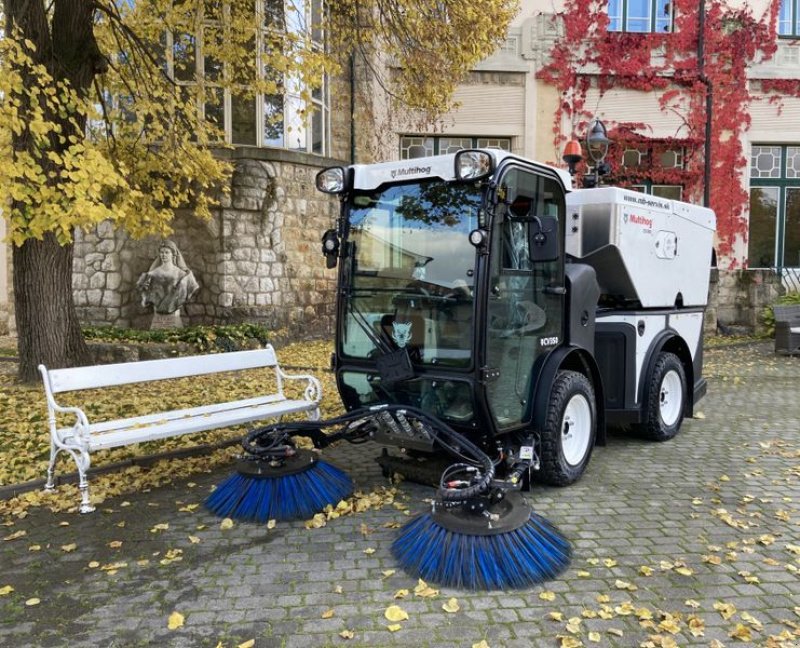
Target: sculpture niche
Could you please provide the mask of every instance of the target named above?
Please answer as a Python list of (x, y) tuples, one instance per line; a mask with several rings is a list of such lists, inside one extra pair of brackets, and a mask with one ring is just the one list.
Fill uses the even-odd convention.
[(148, 272), (143, 273), (137, 281), (137, 288), (141, 295), (141, 306), (153, 305), (154, 315), (151, 328), (181, 326), (180, 309), (198, 290), (199, 286), (193, 274), (188, 268), (177, 246), (171, 241), (164, 241), (159, 248), (158, 258), (153, 261)]

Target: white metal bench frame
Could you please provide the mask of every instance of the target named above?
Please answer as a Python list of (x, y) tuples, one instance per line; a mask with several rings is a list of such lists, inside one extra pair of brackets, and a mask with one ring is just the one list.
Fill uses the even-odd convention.
[[(49, 370), (43, 364), (38, 367), (43, 379), (47, 403), (51, 445), (45, 490), (54, 491), (54, 470), (58, 454), (63, 451), (72, 457), (77, 467), (81, 497), (80, 513), (88, 513), (95, 510), (90, 501), (87, 473), (91, 464), (90, 453), (95, 450), (110, 448), (280, 417), (292, 413), (305, 412), (310, 420), (318, 420), (320, 416), (321, 385), (318, 379), (310, 375), (289, 375), (280, 368), (273, 347), (268, 345), (264, 349), (134, 362)], [(56, 402), (55, 395), (66, 392), (196, 376), (215, 373), (274, 367), (277, 393), (241, 400), (149, 414), (123, 419), (91, 423), (83, 410), (78, 407), (64, 407)], [(283, 387), (286, 380), (305, 380), (306, 384), (302, 399), (290, 400), (285, 397)], [(75, 425), (58, 428), (56, 417), (58, 413), (74, 414)]]

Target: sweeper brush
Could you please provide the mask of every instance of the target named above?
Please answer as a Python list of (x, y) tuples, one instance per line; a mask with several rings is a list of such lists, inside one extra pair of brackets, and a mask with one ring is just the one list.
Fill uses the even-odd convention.
[[(479, 447), (441, 421), (419, 409), (391, 404), (358, 409), (334, 419), (267, 426), (251, 432), (242, 442), (247, 456), (239, 462), (237, 473), (218, 487), (205, 503), (217, 515), (260, 522), (272, 519), (308, 518), (350, 494), (353, 486), (345, 474), (318, 459), (314, 452), (295, 449), (291, 436), (308, 436), (318, 450), (342, 439), (354, 444), (390, 435), (423, 438), (460, 460), (444, 471), (432, 510), (414, 519), (402, 530), (392, 548), (404, 570), (437, 584), (470, 589), (501, 589), (525, 587), (557, 576), (570, 562), (570, 545), (549, 522), (536, 515), (518, 492), (532, 461), (510, 457), (505, 463), (505, 480), (495, 480), (496, 465)], [(340, 429), (325, 435), (321, 429), (336, 426)]]
[(329, 505), (335, 505), (353, 492), (353, 484), (346, 474), (330, 464), (320, 460), (311, 451), (299, 450), (295, 454), (281, 462), (244, 458), (238, 462), (236, 472), (216, 488), (206, 501), (206, 506), (216, 515), (244, 521), (265, 522), (272, 519), (278, 520), (309, 519)]

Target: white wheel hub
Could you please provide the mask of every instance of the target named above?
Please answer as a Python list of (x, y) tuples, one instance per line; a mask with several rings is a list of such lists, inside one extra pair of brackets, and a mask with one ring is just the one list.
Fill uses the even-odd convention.
[(564, 457), (568, 464), (576, 467), (584, 458), (588, 449), (592, 430), (592, 415), (590, 403), (584, 394), (574, 394), (569, 400), (564, 411), (561, 428), (561, 446)]
[(664, 376), (660, 386), (659, 403), (659, 409), (661, 418), (664, 424), (669, 427), (673, 425), (679, 420), (683, 407), (683, 392), (681, 379), (677, 371), (673, 370), (669, 370)]

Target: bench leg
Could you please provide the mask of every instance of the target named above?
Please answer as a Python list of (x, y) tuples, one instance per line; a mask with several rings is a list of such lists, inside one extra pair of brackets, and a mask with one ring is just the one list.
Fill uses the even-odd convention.
[(47, 478), (44, 490), (48, 492), (52, 492), (55, 490), (54, 475), (57, 456), (60, 450), (51, 439), (50, 459), (47, 471)]
[(95, 511), (95, 507), (91, 505), (88, 480), (86, 474), (90, 466), (90, 453), (84, 450), (79, 450), (77, 455), (73, 455), (76, 462), (79, 474), (79, 482), (78, 487), (81, 494), (81, 504), (79, 508), (80, 513), (90, 513)]

